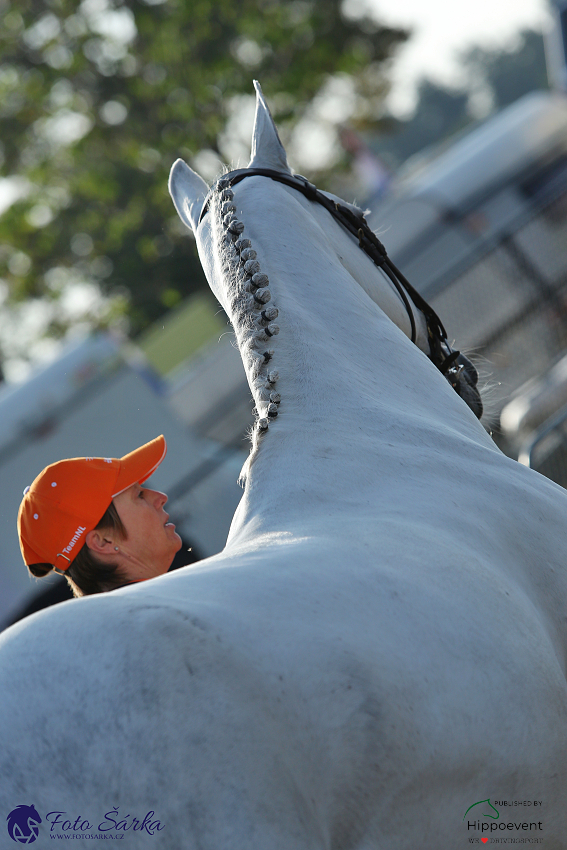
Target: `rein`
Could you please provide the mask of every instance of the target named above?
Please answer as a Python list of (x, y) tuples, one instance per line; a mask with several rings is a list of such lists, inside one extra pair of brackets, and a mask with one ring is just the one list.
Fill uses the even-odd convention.
[(428, 357), (465, 401), (478, 418), (482, 417), (483, 407), (477, 387), (478, 375), (472, 363), (459, 350), (453, 350), (448, 342), (445, 328), (433, 309), (409, 282), (388, 256), (385, 247), (370, 228), (363, 214), (357, 215), (345, 205), (330, 199), (305, 178), (300, 175), (293, 175), (265, 168), (245, 168), (231, 171), (217, 180), (206, 197), (199, 220), (199, 224), (207, 212), (214, 192), (233, 187), (248, 176), (264, 176), (300, 191), (308, 200), (317, 202), (327, 210), (337, 222), (357, 239), (359, 246), (378, 268), (382, 269), (397, 291), (407, 311), (411, 328), (411, 340), (415, 345), (417, 336), (415, 319), (411, 303), (425, 316), (430, 351)]

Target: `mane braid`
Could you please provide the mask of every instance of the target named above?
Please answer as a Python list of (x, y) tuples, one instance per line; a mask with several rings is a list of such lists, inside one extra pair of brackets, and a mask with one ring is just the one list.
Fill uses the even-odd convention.
[(275, 350), (267, 347), (279, 332), (279, 326), (273, 322), (278, 316), (278, 308), (268, 305), (271, 300), (268, 276), (262, 272), (256, 253), (249, 240), (243, 236), (244, 223), (237, 218), (232, 188), (222, 186), (222, 179), (212, 200), (213, 237), (216, 255), (219, 259), (223, 276), (229, 284), (230, 319), (234, 328), (237, 342), (241, 355), (250, 372), (255, 404), (254, 412), (255, 420), (251, 435), (254, 450), (257, 446), (259, 437), (267, 432), (270, 422), (278, 416), (281, 397), (274, 387), (280, 375), (270, 365)]

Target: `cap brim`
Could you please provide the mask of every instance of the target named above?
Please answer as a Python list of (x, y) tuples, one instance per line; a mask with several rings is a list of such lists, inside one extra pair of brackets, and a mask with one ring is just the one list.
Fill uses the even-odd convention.
[(143, 483), (151, 476), (164, 459), (167, 452), (166, 438), (162, 435), (124, 456), (120, 461), (120, 469), (116, 480), (115, 491), (111, 496), (114, 498), (136, 483)]

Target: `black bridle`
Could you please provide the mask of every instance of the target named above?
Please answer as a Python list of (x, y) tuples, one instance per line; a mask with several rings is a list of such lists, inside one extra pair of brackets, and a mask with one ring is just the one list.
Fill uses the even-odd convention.
[(358, 240), (359, 247), (366, 253), (376, 266), (383, 270), (397, 291), (407, 311), (411, 328), (411, 342), (416, 343), (417, 334), (414, 314), (411, 304), (421, 311), (425, 318), (429, 345), (429, 358), (473, 411), (478, 418), (482, 417), (483, 407), (477, 387), (478, 375), (474, 366), (460, 351), (451, 349), (445, 329), (437, 314), (409, 282), (388, 256), (385, 247), (370, 228), (363, 214), (358, 214), (345, 205), (330, 199), (304, 177), (264, 168), (246, 168), (232, 171), (222, 176), (211, 188), (202, 208), (199, 224), (208, 210), (214, 192), (231, 188), (248, 176), (264, 176), (298, 190), (309, 200), (320, 204), (332, 215), (334, 219)]

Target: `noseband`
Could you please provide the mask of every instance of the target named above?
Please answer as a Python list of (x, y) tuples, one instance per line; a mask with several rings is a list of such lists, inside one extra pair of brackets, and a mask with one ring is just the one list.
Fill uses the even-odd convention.
[(477, 386), (478, 373), (467, 357), (449, 345), (445, 329), (440, 319), (431, 307), (413, 287), (388, 256), (384, 246), (369, 227), (362, 213), (358, 214), (343, 204), (333, 201), (321, 192), (304, 177), (262, 168), (234, 170), (222, 176), (212, 187), (204, 203), (199, 222), (208, 211), (213, 193), (232, 187), (248, 176), (264, 176), (298, 190), (309, 200), (320, 204), (350, 233), (358, 240), (359, 247), (365, 252), (377, 267), (383, 270), (397, 291), (407, 311), (411, 328), (411, 342), (416, 343), (416, 326), (412, 303), (425, 316), (430, 351), (428, 357), (480, 420), (483, 412), (483, 406)]

